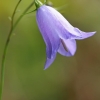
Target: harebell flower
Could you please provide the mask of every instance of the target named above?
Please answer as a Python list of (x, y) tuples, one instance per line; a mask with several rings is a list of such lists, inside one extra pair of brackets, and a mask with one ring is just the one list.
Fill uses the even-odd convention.
[(69, 57), (74, 55), (76, 51), (77, 47), (76, 44), (76, 40), (80, 40), (91, 37), (92, 36), (97, 32), (84, 32), (77, 28), (72, 26), (67, 20), (67, 19), (64, 18), (63, 15), (61, 15), (58, 11), (53, 8), (49, 6), (47, 6), (43, 4), (38, 0), (36, 0), (35, 4), (37, 8), (36, 17), (37, 23), (42, 36), (46, 45), (46, 57), (47, 55), (46, 62), (44, 68), (45, 69), (46, 69), (52, 64), (56, 57), (56, 54), (59, 53), (64, 56), (65, 56)]

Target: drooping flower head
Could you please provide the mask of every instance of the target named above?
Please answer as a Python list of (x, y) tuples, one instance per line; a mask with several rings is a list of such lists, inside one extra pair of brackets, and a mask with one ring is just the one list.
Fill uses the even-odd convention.
[(36, 0), (36, 5), (38, 5), (37, 11), (36, 14), (36, 18), (38, 26), (43, 38), (46, 45), (46, 56), (47, 56), (45, 65), (44, 69), (46, 69), (52, 64), (56, 57), (56, 54), (59, 53), (64, 56), (68, 56), (69, 57), (74, 55), (76, 51), (76, 39), (79, 40), (81, 40), (92, 36), (97, 32), (84, 32), (75, 27), (72, 26), (58, 11), (51, 7), (50, 6), (42, 5), (39, 0)]

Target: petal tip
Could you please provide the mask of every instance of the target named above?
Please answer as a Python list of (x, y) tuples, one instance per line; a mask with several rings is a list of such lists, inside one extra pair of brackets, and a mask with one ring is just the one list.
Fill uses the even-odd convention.
[(76, 39), (80, 40), (88, 38), (92, 36), (96, 33), (96, 31), (92, 32), (86, 32), (82, 31), (77, 28), (74, 28), (76, 33), (78, 34), (73, 38)]
[(93, 32), (87, 32), (87, 34), (83, 34), (84, 37), (87, 38), (92, 36), (97, 32), (95, 31)]
[(45, 66), (43, 70), (46, 70), (47, 68)]
[(93, 36), (96, 32), (95, 30), (94, 32), (90, 32)]
[(46, 62), (44, 67), (44, 71), (45, 70), (50, 67), (51, 63), (52, 64), (56, 57), (56, 53), (50, 60), (47, 56)]

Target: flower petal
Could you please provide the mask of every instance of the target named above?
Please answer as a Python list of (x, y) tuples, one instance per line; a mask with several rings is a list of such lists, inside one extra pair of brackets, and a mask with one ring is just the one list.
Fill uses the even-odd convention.
[(40, 7), (37, 11), (36, 15), (37, 19), (37, 23), (40, 31), (43, 37), (46, 44), (47, 50), (46, 48), (47, 52), (47, 58), (49, 58), (49, 59), (53, 57), (53, 55), (55, 55), (59, 47), (60, 43), (60, 39), (58, 35), (55, 30), (56, 30), (55, 25), (52, 23), (54, 23), (52, 19), (51, 21), (51, 18), (49, 14), (45, 12), (47, 11), (48, 12), (47, 10), (44, 9), (46, 8)]
[(76, 41), (72, 39), (73, 40), (70, 39), (66, 40), (65, 39), (61, 40), (62, 42), (60, 44), (60, 46), (58, 50), (59, 53), (64, 56), (73, 56), (75, 54), (76, 50)]
[(56, 53), (51, 59), (47, 57), (45, 65), (44, 70), (46, 69), (52, 64), (56, 57)]
[(47, 19), (48, 25), (53, 26), (52, 29), (53, 30), (54, 30), (56, 34), (59, 34), (57, 35), (61, 38), (70, 39), (84, 39), (89, 37), (95, 34), (97, 32), (83, 32), (79, 30), (79, 29), (72, 26), (59, 12), (53, 8), (52, 7), (43, 5), (44, 6), (42, 6), (37, 10), (42, 13), (43, 16), (45, 16), (46, 21)]
[[(54, 21), (53, 25), (54, 24), (55, 25), (57, 34), (62, 38), (69, 39), (71, 39), (72, 37), (70, 36), (80, 36), (80, 34), (74, 30), (75, 28), (67, 21), (68, 20), (64, 18), (58, 11), (51, 7), (47, 6), (46, 5), (47, 12), (50, 16), (51, 21)], [(42, 7), (45, 8), (45, 7), (46, 6)], [(75, 38), (73, 38), (73, 39), (74, 39)]]
[(79, 28), (74, 28), (75, 32), (76, 32), (80, 35), (76, 36), (75, 35), (75, 39), (79, 39), (79, 40), (87, 38), (92, 36), (97, 32), (84, 32), (78, 29)]
[[(58, 35), (59, 37), (68, 39), (71, 38), (71, 33), (70, 35), (71, 31), (73, 34), (72, 30), (73, 32), (74, 28), (61, 14), (53, 8), (48, 6), (43, 5), (43, 6), (40, 7), (37, 11), (37, 19), (39, 19), (40, 17), (42, 25), (44, 24), (48, 25), (45, 27), (48, 28), (48, 27), (52, 29), (53, 33)], [(37, 22), (38, 24), (38, 21)]]

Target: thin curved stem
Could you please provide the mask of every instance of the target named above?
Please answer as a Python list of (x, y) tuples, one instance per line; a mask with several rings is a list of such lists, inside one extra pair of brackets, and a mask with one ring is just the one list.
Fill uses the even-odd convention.
[(11, 32), (12, 34), (13, 27), (13, 23), (15, 14), (18, 7), (18, 6), (22, 0), (19, 0), (15, 8), (11, 18), (11, 27), (9, 32), (8, 37), (6, 41), (6, 43), (4, 49), (3, 56), (2, 57), (1, 70), (1, 82), (0, 95), (0, 100), (2, 100), (3, 87), (4, 83), (4, 71), (5, 67), (4, 64), (5, 60), (6, 52), (10, 38)]
[(15, 14), (17, 9), (19, 5), (22, 0), (19, 0), (19, 1), (16, 6), (12, 15), (11, 22), (11, 27), (8, 35), (4, 49), (2, 58), (1, 67), (1, 79), (0, 92), (0, 100), (2, 100), (3, 87), (4, 83), (4, 75), (5, 63), (5, 59), (6, 55), (9, 42), (13, 31), (18, 23), (27, 11), (32, 7), (35, 2), (33, 1), (25, 10), (19, 17), (15, 23), (16, 24), (13, 23)]
[(13, 27), (13, 28), (12, 32), (14, 30), (16, 26), (22, 18), (30, 8), (34, 5), (35, 1), (33, 1), (25, 10), (20, 16), (15, 23)]

